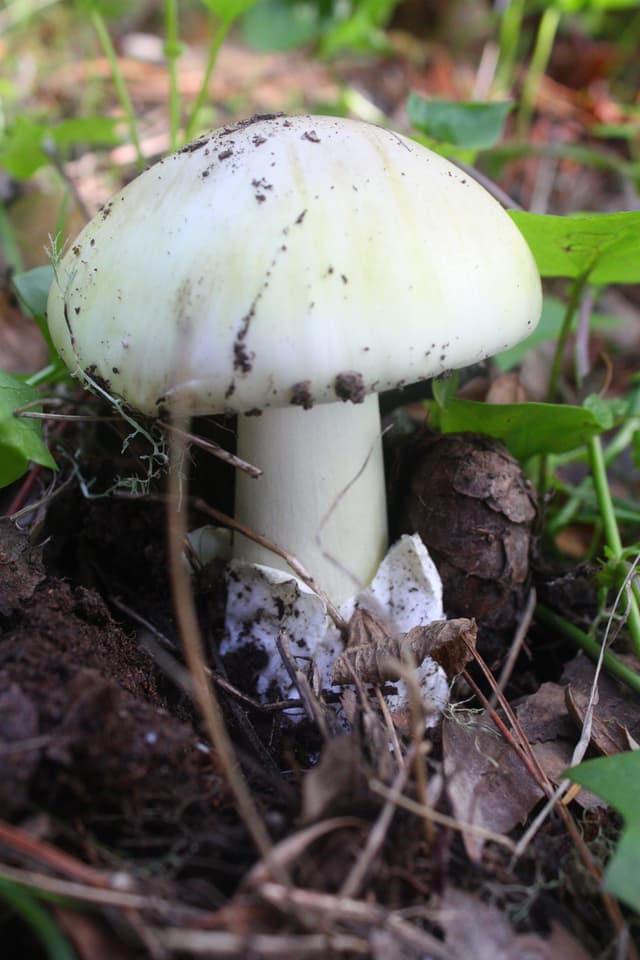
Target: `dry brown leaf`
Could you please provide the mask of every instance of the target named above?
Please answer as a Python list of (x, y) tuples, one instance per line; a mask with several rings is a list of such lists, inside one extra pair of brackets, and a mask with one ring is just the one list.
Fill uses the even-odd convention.
[(380, 628), (374, 635), (365, 624), (362, 633), (358, 627), (356, 637), (368, 636), (369, 640), (349, 647), (335, 660), (332, 682), (336, 684), (347, 684), (353, 682), (354, 673), (362, 682), (378, 684), (399, 679), (398, 662), (419, 665), (429, 656), (442, 666), (449, 680), (458, 675), (473, 657), (468, 645), (475, 647), (477, 632), (475, 621), (461, 618), (447, 621), (437, 621), (426, 626), (416, 627), (406, 633), (390, 637)]
[(302, 823), (308, 823), (318, 820), (322, 817), (334, 816), (361, 808), (364, 802), (371, 797), (363, 764), (362, 749), (358, 737), (354, 735), (347, 735), (329, 740), (324, 746), (319, 764), (308, 772), (303, 781)]
[(575, 729), (567, 714), (564, 696), (564, 686), (550, 682), (544, 682), (535, 693), (525, 697), (516, 704), (516, 711), (519, 722), (530, 743), (545, 742), (550, 740), (575, 738)]
[(588, 960), (588, 955), (579, 943), (560, 925), (552, 923), (550, 938), (545, 938), (533, 933), (519, 934), (514, 931), (506, 917), (494, 906), (484, 903), (471, 894), (450, 888), (445, 891), (436, 913), (438, 925), (444, 930), (446, 946), (450, 948), (452, 960), (471, 958), (475, 960), (521, 960), (525, 957), (538, 960)]
[(523, 402), (529, 399), (526, 391), (520, 379), (519, 373), (515, 372), (513, 373), (506, 373), (499, 376), (491, 383), (485, 399), (487, 403), (500, 404), (507, 404)]
[[(634, 740), (640, 740), (640, 705), (637, 698), (611, 677), (602, 673), (598, 682), (598, 701), (594, 707), (591, 734), (591, 743), (601, 754), (610, 755), (628, 750), (629, 736)], [(595, 668), (592, 662), (583, 656), (578, 656), (566, 666), (562, 678), (570, 682), (566, 690), (566, 704), (569, 715), (579, 729), (583, 724), (594, 676)]]
[[(0, 369), (13, 373), (33, 373), (46, 363), (47, 352), (45, 343), (34, 321), (24, 316), (13, 301), (11, 292), (8, 288), (0, 287)], [(2, 264), (0, 252), (0, 268)]]
[[(567, 713), (565, 698), (566, 687), (562, 685), (549, 682), (543, 684), (535, 693), (522, 699), (515, 709), (521, 728), (529, 741), (541, 768), (554, 785), (558, 785), (563, 778), (563, 774), (571, 764), (573, 752), (577, 742), (579, 734)], [(588, 808), (604, 803), (587, 790), (580, 790), (574, 798), (581, 806)]]
[[(556, 741), (550, 741), (533, 744), (532, 748), (537, 760), (545, 774), (554, 785), (558, 786), (565, 777), (566, 770), (572, 765), (573, 752), (575, 745), (575, 741), (561, 739)], [(581, 789), (571, 795), (571, 799), (587, 810), (596, 807), (606, 808), (607, 804), (600, 798), (586, 789)]]
[[(525, 819), (531, 809), (544, 794), (517, 755), (498, 733), (486, 714), (474, 715), (472, 723), (463, 723), (459, 718), (453, 719), (445, 718), (443, 725), (443, 755), (446, 791), (454, 813), (459, 820), (497, 833), (508, 834), (517, 823)], [(462, 833), (469, 858), (476, 862), (480, 860), (485, 841), (480, 836)]]

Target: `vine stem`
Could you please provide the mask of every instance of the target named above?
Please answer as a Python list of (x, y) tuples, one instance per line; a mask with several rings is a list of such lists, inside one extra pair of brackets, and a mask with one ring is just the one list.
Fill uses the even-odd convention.
[(496, 86), (501, 91), (509, 91), (513, 83), (515, 65), (518, 49), (519, 40), (521, 35), (525, 4), (524, 0), (509, 0), (502, 4), (503, 8), (500, 16), (499, 39), (499, 59), (496, 77)]
[(558, 390), (558, 384), (567, 342), (571, 331), (574, 316), (580, 305), (588, 278), (588, 274), (586, 273), (576, 279), (572, 286), (563, 319), (562, 326), (557, 341), (548, 382), (546, 400), (549, 404), (555, 402)]
[[(622, 562), (623, 554), (623, 547), (618, 527), (608, 482), (603, 451), (600, 437), (596, 436), (590, 439), (587, 444), (591, 469), (592, 478), (601, 516), (606, 543), (615, 561)], [(628, 626), (635, 655), (640, 659), (640, 610), (632, 588), (629, 588), (629, 603)]]
[(542, 79), (548, 65), (562, 13), (559, 8), (552, 4), (546, 7), (542, 15), (538, 29), (534, 48), (529, 66), (524, 82), (521, 97), (521, 102), (517, 125), (518, 133), (521, 138), (526, 137), (536, 103)]
[[(597, 661), (600, 655), (601, 649), (600, 643), (576, 626), (538, 602), (536, 606), (535, 615), (537, 622), (556, 630), (573, 642), (593, 660)], [(609, 674), (620, 680), (636, 693), (640, 694), (640, 676), (611, 652), (605, 650), (603, 660), (605, 668)]]
[(165, 7), (165, 33), (164, 54), (166, 59), (169, 79), (169, 124), (170, 148), (173, 153), (177, 148), (180, 123), (180, 95), (178, 73), (178, 62), (181, 52), (181, 47), (179, 39), (178, 16), (178, 0), (166, 0)]
[(210, 78), (218, 58), (219, 52), (235, 18), (230, 17), (219, 22), (214, 32), (202, 81), (187, 124), (185, 134), (185, 142), (192, 140), (196, 133), (199, 114), (207, 98)]
[(119, 65), (117, 55), (101, 13), (93, 7), (90, 13), (91, 21), (105, 56), (109, 64), (117, 95), (126, 117), (131, 139), (136, 155), (136, 164), (139, 171), (144, 170), (145, 162), (140, 143), (136, 115), (122, 72)]
[[(588, 278), (588, 273), (576, 278), (571, 289), (564, 315), (560, 332), (558, 336), (550, 371), (546, 394), (546, 403), (554, 403), (558, 392), (558, 384), (566, 347), (575, 314), (580, 304)], [(537, 491), (541, 502), (546, 494), (548, 482), (547, 474), (548, 458), (545, 454), (539, 459)]]

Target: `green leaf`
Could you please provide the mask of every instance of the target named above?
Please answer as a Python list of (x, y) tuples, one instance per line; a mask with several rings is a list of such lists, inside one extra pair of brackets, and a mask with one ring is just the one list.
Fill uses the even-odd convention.
[(42, 907), (35, 895), (24, 887), (4, 878), (0, 878), (0, 898), (10, 910), (18, 914), (29, 927), (44, 949), (47, 960), (77, 960), (76, 952), (72, 948), (69, 942), (48, 911)]
[(640, 0), (585, 0), (585, 5), (590, 6), (596, 10), (619, 10), (630, 9), (640, 7)]
[(57, 466), (43, 439), (41, 421), (34, 419), (19, 418), (14, 416), (15, 410), (38, 399), (38, 394), (33, 388), (7, 373), (0, 370), (0, 488), (16, 481), (27, 469), (31, 460), (55, 471)]
[(114, 146), (121, 142), (121, 138), (116, 134), (117, 118), (96, 116), (90, 117), (72, 118), (64, 120), (48, 129), (48, 134), (59, 149), (64, 150), (73, 145), (81, 143), (93, 146)]
[(223, 21), (228, 22), (236, 19), (255, 5), (256, 0), (203, 0), (206, 7)]
[(88, 117), (64, 120), (55, 125), (38, 122), (28, 117), (17, 117), (0, 142), (0, 165), (17, 179), (28, 179), (39, 169), (50, 162), (50, 157), (47, 152), (47, 144), (66, 152), (70, 146), (79, 143), (95, 146), (110, 146), (119, 143), (121, 139), (115, 134), (116, 119), (104, 117)]
[(9, 174), (17, 179), (27, 179), (31, 176), (41, 167), (49, 164), (49, 158), (41, 147), (48, 130), (47, 126), (36, 122), (27, 117), (17, 117), (13, 124), (0, 141), (0, 164)]
[(12, 276), (12, 283), (21, 302), (33, 317), (44, 317), (46, 313), (48, 294), (54, 275), (53, 268), (50, 264), (36, 267), (24, 272)]
[(530, 247), (542, 276), (575, 278), (585, 276), (594, 284), (625, 283), (640, 283), (640, 212), (559, 216), (527, 213), (523, 211), (509, 211), (510, 215), (522, 232)]
[[(49, 289), (54, 277), (53, 266), (49, 264), (33, 268), (27, 271), (13, 275), (12, 284), (21, 302), (25, 308), (34, 318), (47, 345), (48, 349), (50, 362), (54, 364), (58, 372), (62, 372), (64, 366), (52, 342), (46, 319), (46, 309)], [(55, 379), (59, 379), (56, 375)]]
[(441, 408), (446, 408), (455, 398), (459, 384), (459, 371), (454, 371), (453, 373), (439, 378), (432, 381), (432, 393), (434, 401)]
[(288, 3), (287, 0), (261, 0), (250, 8), (243, 18), (243, 34), (246, 41), (257, 51), (282, 51), (295, 48), (316, 40), (321, 31), (321, 21), (318, 10), (311, 4)]
[(623, 397), (607, 398), (603, 397), (598, 394), (590, 394), (583, 400), (583, 408), (592, 412), (605, 431), (606, 430), (612, 429), (615, 424), (623, 419), (629, 413), (629, 402), (627, 398)]
[(589, 127), (589, 132), (591, 135), (605, 139), (620, 139), (634, 141), (640, 136), (640, 124), (636, 119), (625, 122), (602, 124), (594, 124)]
[(640, 176), (640, 163), (623, 159), (618, 153), (614, 154), (599, 148), (593, 148), (577, 144), (571, 144), (552, 142), (533, 143), (527, 139), (523, 141), (511, 141), (498, 145), (492, 149), (489, 155), (494, 164), (503, 164), (515, 159), (524, 158), (529, 159), (534, 156), (554, 157), (570, 160), (582, 165), (594, 167), (598, 169), (614, 171), (620, 175), (634, 179)]
[(433, 425), (445, 433), (464, 431), (484, 433), (502, 440), (517, 459), (524, 461), (535, 455), (550, 453), (564, 453), (583, 445), (590, 439), (609, 428), (608, 410), (603, 422), (596, 411), (575, 406), (540, 403), (493, 404), (457, 399), (448, 400), (444, 409), (433, 401), (426, 401)]
[[(566, 304), (557, 298), (550, 296), (545, 296), (543, 300), (543, 307), (540, 322), (534, 331), (527, 338), (508, 350), (494, 357), (493, 360), (499, 369), (505, 372), (514, 368), (520, 363), (529, 350), (546, 341), (555, 340), (560, 333), (566, 312)], [(624, 321), (620, 317), (594, 312), (589, 319), (591, 329), (608, 330), (621, 325)], [(572, 325), (572, 330), (577, 325), (578, 319), (576, 315)]]
[(506, 118), (514, 105), (512, 101), (488, 102), (460, 102), (436, 100), (427, 100), (413, 91), (409, 95), (407, 103), (408, 116), (412, 125), (431, 138), (466, 149), (487, 149), (493, 146), (501, 139)]
[(380, 51), (389, 48), (389, 42), (383, 29), (397, 4), (397, 0), (360, 0), (352, 5), (352, 13), (345, 18), (339, 19), (323, 34), (320, 50), (321, 55), (329, 57), (334, 56), (341, 51), (360, 52)]
[(622, 814), (625, 820), (625, 826), (617, 848), (605, 872), (605, 889), (635, 910), (640, 912), (640, 873), (638, 867), (640, 863), (640, 806), (638, 802), (638, 792), (640, 781), (640, 751), (633, 751), (587, 761), (567, 771), (565, 776), (598, 795)]

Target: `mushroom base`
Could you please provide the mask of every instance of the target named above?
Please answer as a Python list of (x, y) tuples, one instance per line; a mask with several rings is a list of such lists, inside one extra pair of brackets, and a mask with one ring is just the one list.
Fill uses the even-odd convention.
[[(296, 406), (267, 410), (259, 417), (240, 417), (238, 423), (238, 455), (263, 469), (263, 475), (256, 480), (238, 472), (235, 515), (238, 520), (296, 556), (336, 605), (342, 603), (371, 579), (387, 548), (386, 504), (378, 397), (370, 394), (361, 404), (343, 403), (319, 404), (308, 411)], [(233, 556), (248, 561), (288, 569), (283, 559), (236, 533)]]

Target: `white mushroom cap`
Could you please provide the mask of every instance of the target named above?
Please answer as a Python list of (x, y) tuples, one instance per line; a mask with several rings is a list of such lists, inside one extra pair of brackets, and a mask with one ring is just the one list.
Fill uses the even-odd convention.
[(81, 368), (100, 378), (110, 391), (145, 413), (153, 414), (175, 393), (192, 413), (255, 411), (293, 403), (304, 406), (341, 399), (361, 400), (363, 396), (464, 366), (512, 346), (534, 328), (540, 313), (540, 280), (527, 244), (498, 203), (467, 174), (413, 141), (374, 125), (338, 118), (301, 116), (261, 118), (217, 130), (152, 167), (117, 194), (82, 232), (58, 266), (48, 305), (49, 324), (54, 343), (70, 369)]
[[(239, 474), (236, 487), (236, 518), (293, 552), (338, 604), (370, 580), (386, 549), (387, 533), (379, 411), (374, 393), (464, 366), (513, 345), (533, 330), (541, 310), (540, 280), (528, 246), (500, 205), (478, 184), (447, 161), (400, 135), (365, 123), (328, 117), (270, 117), (239, 123), (201, 138), (147, 171), (120, 192), (85, 229), (58, 265), (48, 304), (49, 327), (57, 349), (72, 371), (82, 370), (139, 411), (153, 415), (175, 399), (179, 413), (263, 413), (238, 419), (238, 453), (265, 470), (258, 482)], [(273, 564), (272, 555), (241, 539), (234, 547), (237, 557)]]

